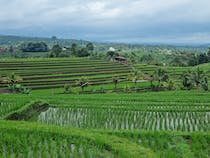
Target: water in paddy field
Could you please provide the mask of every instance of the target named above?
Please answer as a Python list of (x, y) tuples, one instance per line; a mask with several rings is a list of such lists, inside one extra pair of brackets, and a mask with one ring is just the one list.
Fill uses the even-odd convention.
[(183, 131), (210, 131), (210, 112), (169, 112), (139, 111), (120, 109), (104, 108), (106, 109), (88, 108), (49, 108), (47, 111), (43, 112), (38, 116), (37, 121), (41, 123), (44, 123), (52, 125), (69, 126), (81, 128), (87, 128), (110, 129), (122, 129), (129, 130), (133, 129), (156, 130), (160, 130)]

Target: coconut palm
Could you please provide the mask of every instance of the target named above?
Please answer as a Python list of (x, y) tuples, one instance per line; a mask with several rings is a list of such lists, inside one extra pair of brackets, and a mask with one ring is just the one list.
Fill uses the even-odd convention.
[(133, 69), (128, 78), (130, 80), (134, 83), (135, 90), (137, 88), (137, 84), (138, 80), (143, 80), (145, 76), (142, 72), (134, 68), (131, 69)]
[(119, 81), (119, 78), (118, 77), (114, 77), (112, 78), (114, 85), (114, 89), (116, 90), (117, 89), (117, 85)]
[(208, 84), (208, 78), (205, 76), (202, 81), (201, 83), (201, 87), (206, 91), (210, 90), (209, 89)]
[(14, 74), (16, 73), (12, 73), (7, 76), (2, 78), (2, 82), (7, 83), (11, 85), (19, 83), (21, 80), (22, 82), (22, 78), (20, 76), (16, 75)]
[(23, 80), (22, 78), (14, 73), (12, 73), (7, 76), (2, 78), (2, 82), (8, 84), (8, 87), (13, 91), (15, 91), (15, 88), (19, 82)]
[(189, 90), (193, 88), (194, 87), (194, 83), (192, 75), (192, 71), (188, 70), (190, 71), (185, 72), (181, 75), (182, 83), (182, 84), (184, 88)]
[(189, 89), (189, 90), (193, 88), (198, 88), (200, 87), (204, 89), (204, 90), (208, 90), (208, 79), (206, 75), (203, 71), (198, 68), (197, 67), (196, 71), (190, 71), (190, 70), (187, 72), (183, 73), (181, 77), (182, 81), (182, 84), (185, 89)]
[[(160, 68), (154, 72), (152, 76), (152, 82), (155, 81), (157, 81), (157, 87), (156, 85), (155, 88), (159, 91), (163, 84), (163, 82), (167, 82), (169, 78), (169, 77), (165, 70), (164, 70)], [(154, 87), (154, 85), (152, 83), (153, 87)]]
[(192, 78), (194, 81), (197, 88), (201, 83), (202, 81), (205, 76), (205, 75), (204, 71), (200, 70), (199, 66), (194, 73), (193, 71)]

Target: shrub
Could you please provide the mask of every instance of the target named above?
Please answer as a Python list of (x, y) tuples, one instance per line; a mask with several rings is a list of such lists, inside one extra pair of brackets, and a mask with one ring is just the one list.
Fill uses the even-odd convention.
[(72, 88), (70, 84), (65, 84), (64, 87), (64, 93), (71, 93), (72, 92)]

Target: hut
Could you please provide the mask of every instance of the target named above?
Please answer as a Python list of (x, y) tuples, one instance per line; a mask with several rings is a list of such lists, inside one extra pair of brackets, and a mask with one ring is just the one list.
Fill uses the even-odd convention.
[(127, 66), (128, 62), (127, 58), (120, 56), (116, 56), (114, 59), (115, 61), (121, 63), (122, 64), (126, 64)]

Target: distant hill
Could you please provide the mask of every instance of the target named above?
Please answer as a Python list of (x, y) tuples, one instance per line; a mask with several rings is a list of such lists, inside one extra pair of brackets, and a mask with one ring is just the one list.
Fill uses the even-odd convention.
[[(156, 53), (160, 52), (164, 52), (167, 50), (175, 52), (179, 52), (192, 53), (192, 52), (197, 53), (203, 53), (207, 52), (209, 45), (210, 44), (194, 45), (188, 45), (190, 44), (184, 45), (176, 45), (156, 44), (138, 44), (118, 43), (109, 43), (95, 42), (91, 42), (95, 45), (95, 50), (98, 51), (107, 52), (111, 46), (112, 47), (116, 49), (115, 50), (127, 52), (135, 52), (139, 51), (142, 52), (151, 53), (155, 52)], [(66, 39), (41, 37), (30, 37), (18, 36), (4, 35), (0, 35), (0, 47), (3, 46), (16, 46), (22, 43), (27, 42), (44, 42), (50, 47), (51, 47), (56, 44), (58, 44), (64, 46), (69, 47), (74, 43), (75, 43), (80, 46), (84, 46), (88, 43), (91, 41), (89, 41), (72, 39)]]
[(75, 43), (79, 45), (85, 45), (89, 42), (87, 41), (82, 40), (66, 39), (51, 38), (41, 37), (28, 37), (16, 36), (12, 36), (0, 35), (0, 46), (3, 46), (18, 45), (25, 42), (40, 42), (40, 41), (44, 42), (50, 46), (52, 46), (56, 44), (59, 44), (63, 46), (69, 46), (73, 43)]

